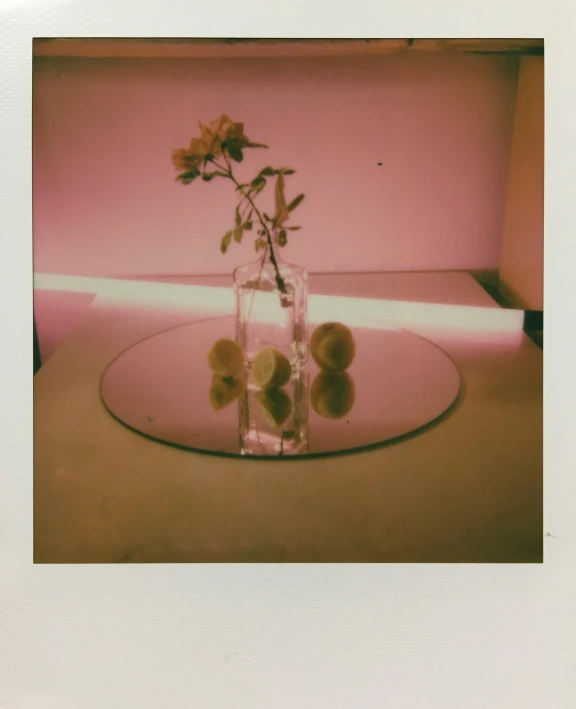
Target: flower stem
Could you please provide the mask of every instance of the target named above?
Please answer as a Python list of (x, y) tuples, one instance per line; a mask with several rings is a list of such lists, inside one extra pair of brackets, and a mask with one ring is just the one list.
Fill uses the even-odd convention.
[[(232, 172), (232, 167), (224, 155), (228, 168), (227, 173), (238, 189), (247, 200), (256, 214), (261, 225), (265, 232), (268, 246), (270, 250), (270, 259), (275, 271), (275, 278), (279, 291), (284, 294), (288, 293), (285, 283), (280, 273), (279, 268), (274, 251), (273, 244), (270, 231), (263, 217), (252, 198), (244, 189), (236, 179)], [(218, 165), (219, 169), (225, 169)]]

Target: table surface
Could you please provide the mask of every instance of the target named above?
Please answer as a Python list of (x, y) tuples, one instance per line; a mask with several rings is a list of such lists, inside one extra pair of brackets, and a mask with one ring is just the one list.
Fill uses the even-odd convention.
[[(112, 303), (96, 298), (84, 318), (73, 328), (34, 378), (34, 558), (37, 563), (174, 562), (538, 562), (542, 560), (542, 352), (524, 333), (466, 333), (429, 328), (413, 330), (443, 348), (458, 365), (465, 392), (457, 409), (442, 423), (413, 438), (385, 448), (341, 457), (286, 462), (224, 459), (171, 448), (139, 436), (118, 423), (106, 412), (99, 398), (100, 377), (109, 360), (132, 343), (162, 329), (190, 321), (190, 312), (153, 309)], [(374, 274), (348, 279), (324, 276), (324, 292), (498, 307), (470, 276), (449, 274)], [(199, 319), (211, 313), (209, 305), (194, 313)]]

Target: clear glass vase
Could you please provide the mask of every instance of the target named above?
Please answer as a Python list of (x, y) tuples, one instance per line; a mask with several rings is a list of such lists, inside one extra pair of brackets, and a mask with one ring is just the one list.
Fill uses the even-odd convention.
[(260, 390), (250, 387), (245, 388), (239, 400), (239, 439), (241, 456), (280, 456), (303, 455), (307, 453), (309, 443), (308, 422), (309, 396), (308, 373), (303, 369), (294, 374), (289, 382), (283, 388)]
[(280, 248), (274, 233), (272, 250), (268, 245), (262, 252), (261, 258), (234, 270), (234, 281), (236, 305), (236, 340), (244, 350), (248, 370), (259, 351), (265, 347), (272, 347), (283, 353), (290, 361), (294, 372), (299, 371), (308, 359), (308, 341), (307, 304), (308, 276), (305, 268), (288, 264), (279, 256)]

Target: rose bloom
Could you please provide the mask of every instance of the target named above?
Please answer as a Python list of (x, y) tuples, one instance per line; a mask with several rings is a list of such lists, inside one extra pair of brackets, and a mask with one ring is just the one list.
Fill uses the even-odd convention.
[(189, 171), (194, 168), (198, 168), (199, 164), (204, 160), (204, 155), (196, 154), (184, 148), (180, 148), (172, 151), (172, 161), (175, 169), (179, 171)]
[(244, 123), (233, 123), (225, 113), (217, 119), (211, 122), (208, 128), (200, 123), (201, 133), (201, 137), (199, 142), (203, 143), (207, 151), (215, 156), (222, 154), (222, 142), (231, 139), (241, 139), (248, 142), (248, 138), (243, 133)]
[(180, 148), (172, 152), (172, 161), (176, 170), (186, 171), (198, 168), (205, 159), (206, 155), (210, 154), (215, 157), (222, 155), (222, 143), (229, 139), (239, 139), (248, 142), (248, 138), (243, 134), (244, 124), (232, 122), (228, 116), (224, 114), (207, 126), (199, 124), (201, 133), (200, 138), (192, 138), (188, 148)]

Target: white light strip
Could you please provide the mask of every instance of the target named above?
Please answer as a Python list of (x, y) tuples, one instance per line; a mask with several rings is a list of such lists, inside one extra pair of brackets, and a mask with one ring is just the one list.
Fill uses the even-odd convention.
[[(454, 330), (507, 332), (522, 331), (524, 323), (524, 311), (504, 308), (438, 304), (338, 296), (310, 295), (309, 300), (309, 318), (312, 323), (334, 320), (362, 327), (386, 328), (391, 326), (404, 327), (436, 327)], [(90, 293), (114, 302), (192, 309), (199, 308), (228, 315), (234, 312), (234, 292), (231, 288), (111, 279), (56, 275), (39, 273), (34, 275), (34, 289), (45, 290)], [(263, 298), (263, 311), (272, 313), (275, 305), (270, 298)]]
[(90, 293), (114, 302), (149, 304), (187, 308), (203, 307), (227, 313), (234, 313), (234, 294), (231, 288), (176, 284), (159, 282), (85, 277), (39, 273), (34, 275), (34, 289), (40, 290), (85, 293)]
[[(312, 296), (309, 310), (311, 321), (320, 321), (332, 318), (344, 322), (350, 320), (364, 327), (381, 327), (384, 323), (393, 324), (399, 327), (436, 327), (450, 330), (512, 332), (523, 330), (524, 318), (524, 311), (520, 310), (486, 307), (372, 299), (334, 296)], [(363, 322), (357, 320), (360, 315)], [(330, 310), (330, 317), (326, 316)]]

